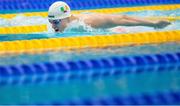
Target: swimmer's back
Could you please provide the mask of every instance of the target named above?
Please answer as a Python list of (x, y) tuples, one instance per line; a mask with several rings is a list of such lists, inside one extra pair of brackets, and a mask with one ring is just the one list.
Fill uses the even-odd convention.
[(118, 17), (117, 15), (106, 14), (92, 13), (90, 14), (80, 14), (76, 15), (78, 18), (82, 20), (87, 24), (93, 27), (98, 28), (102, 28), (111, 27), (110, 23), (111, 23), (113, 18)]

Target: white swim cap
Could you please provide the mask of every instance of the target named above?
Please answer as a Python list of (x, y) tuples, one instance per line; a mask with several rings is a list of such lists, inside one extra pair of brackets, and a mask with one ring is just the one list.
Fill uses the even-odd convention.
[(63, 19), (71, 16), (71, 12), (70, 8), (65, 2), (59, 1), (54, 3), (49, 7), (48, 14), (48, 19), (50, 20)]

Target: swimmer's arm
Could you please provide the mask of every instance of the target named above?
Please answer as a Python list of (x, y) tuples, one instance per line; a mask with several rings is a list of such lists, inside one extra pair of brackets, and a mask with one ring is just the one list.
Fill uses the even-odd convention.
[[(158, 20), (152, 20), (140, 17), (136, 17), (124, 15), (120, 16), (119, 18), (115, 18), (113, 19), (113, 23), (117, 25), (132, 26), (147, 26), (154, 27), (158, 26), (161, 21), (162, 20), (158, 21), (160, 20), (156, 21)], [(170, 24), (170, 23), (164, 21), (165, 23)]]

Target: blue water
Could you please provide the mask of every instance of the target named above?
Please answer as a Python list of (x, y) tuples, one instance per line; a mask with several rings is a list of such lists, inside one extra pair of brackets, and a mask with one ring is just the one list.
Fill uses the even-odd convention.
[[(124, 68), (116, 69), (112, 68), (111, 70), (106, 70), (109, 74), (105, 76), (102, 72), (98, 77), (94, 78), (90, 75), (92, 74), (84, 71), (86, 77), (76, 77), (76, 78), (64, 81), (59, 81), (58, 83), (46, 82), (39, 84), (17, 85), (8, 85), (0, 87), (0, 94), (1, 92), (0, 99), (0, 104), (20, 104), (24, 103), (27, 104), (46, 103), (50, 103), (54, 101), (59, 101), (64, 102), (74, 100), (79, 101), (82, 99), (92, 99), (96, 100), (98, 98), (103, 98), (120, 95), (123, 96), (139, 96), (144, 93), (153, 94), (163, 92), (165, 93), (171, 91), (178, 91), (180, 88), (180, 74), (179, 70), (180, 64), (172, 64), (168, 66), (163, 66), (163, 69), (159, 70), (158, 67), (162, 67), (158, 65), (154, 66), (144, 67), (133, 67), (122, 69)], [(134, 73), (136, 69), (140, 69), (144, 71), (143, 73), (137, 73), (139, 74)], [(99, 71), (106, 71), (104, 70), (96, 70), (95, 72), (99, 73)], [(122, 73), (128, 70), (132, 73)], [(73, 72), (78, 76), (79, 74), (75, 71)], [(67, 72), (64, 76), (68, 76)], [(121, 74), (116, 73), (120, 72)], [(53, 75), (54, 77), (57, 75)], [(168, 99), (171, 100), (171, 98)]]
[[(81, 78), (73, 79), (66, 81), (61, 81), (57, 83), (47, 82), (40, 84), (14, 85), (10, 85), (0, 86), (0, 104), (19, 104), (50, 103), (53, 101), (66, 101), (86, 99), (107, 98), (105, 97), (120, 95), (125, 96), (134, 95), (132, 96), (140, 95), (144, 93), (153, 94), (161, 92), (178, 91), (180, 90), (180, 79), (179, 64), (169, 64), (163, 66), (164, 70), (159, 70), (160, 65), (153, 66), (129, 67), (126, 69), (119, 68), (119, 69), (113, 68), (109, 70), (103, 70), (104, 72), (109, 72), (108, 76), (102, 75), (101, 74), (98, 78), (94, 78), (90, 75), (93, 73), (88, 73), (84, 72), (85, 79)], [(67, 61), (75, 61), (83, 59), (88, 59), (107, 58), (111, 56), (129, 56), (146, 54), (165, 53), (171, 53), (180, 51), (180, 43), (171, 42), (170, 43), (158, 44), (141, 45), (137, 46), (117, 47), (102, 48), (97, 49), (75, 50), (65, 51), (49, 52), (38, 54), (34, 54), (6, 55), (0, 55), (0, 65), (9, 65), (26, 64), (30, 64), (42, 62)], [(0, 35), (0, 41), (24, 40), (25, 39), (39, 39), (53, 37), (85, 36), (88, 35), (93, 36), (97, 34), (108, 35), (108, 34), (117, 33), (110, 29), (91, 29), (75, 30), (70, 28), (63, 33), (59, 33), (55, 34), (50, 28), (48, 32), (44, 32), (33, 34), (11, 35)], [(48, 24), (47, 19), (40, 17), (27, 17), (20, 15), (11, 20), (0, 19), (0, 26), (7, 26), (30, 25), (36, 25), (39, 23)], [(140, 26), (136, 27), (130, 27), (118, 26), (128, 30), (124, 33), (129, 33), (155, 31), (180, 30), (180, 21), (176, 21), (164, 29), (152, 29), (154, 28)], [(131, 12), (123, 13), (123, 14), (139, 16), (180, 16), (180, 10), (162, 11), (151, 11)], [(144, 72), (137, 74), (132, 72), (138, 68), (141, 68)], [(122, 73), (126, 70), (133, 73)], [(113, 73), (114, 71), (119, 72), (124, 74)], [(75, 72), (73, 73), (66, 73), (69, 74), (79, 74)], [(102, 70), (94, 70), (98, 73)], [(170, 69), (167, 65), (171, 65)]]

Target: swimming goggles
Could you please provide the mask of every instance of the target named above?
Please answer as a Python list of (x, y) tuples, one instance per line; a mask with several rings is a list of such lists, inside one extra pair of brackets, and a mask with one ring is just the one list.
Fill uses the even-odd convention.
[(59, 19), (57, 20), (49, 20), (50, 23), (55, 25), (59, 25), (61, 22), (61, 20)]

